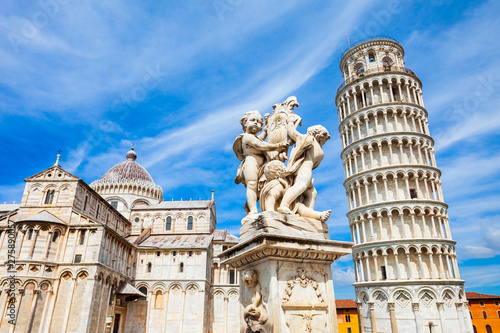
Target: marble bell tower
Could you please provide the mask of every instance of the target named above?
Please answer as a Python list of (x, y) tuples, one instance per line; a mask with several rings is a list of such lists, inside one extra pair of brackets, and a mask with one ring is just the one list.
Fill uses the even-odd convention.
[(345, 187), (349, 208), (347, 215), (354, 245), (353, 258), (356, 275), (355, 289), (362, 332), (423, 333), (473, 332), (465, 294), (456, 259), (455, 242), (451, 236), (447, 211), (441, 187), (441, 172), (437, 166), (433, 150), (434, 141), (430, 134), (427, 119), (428, 114), (423, 102), (421, 80), (404, 64), (404, 48), (390, 37), (375, 37), (353, 44), (341, 57), (340, 68), (344, 78), (337, 89), (336, 102), (340, 124), (339, 128), (343, 150), (341, 156), (345, 172)]

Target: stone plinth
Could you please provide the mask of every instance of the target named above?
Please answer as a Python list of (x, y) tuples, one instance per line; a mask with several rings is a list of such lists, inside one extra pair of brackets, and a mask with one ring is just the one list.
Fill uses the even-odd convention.
[(332, 280), (331, 264), (340, 257), (351, 253), (352, 243), (286, 235), (248, 229), (252, 236), (244, 239), (237, 245), (224, 252), (220, 256), (223, 263), (229, 264), (240, 271), (240, 297), (241, 333), (257, 332), (301, 333), (308, 332), (338, 332), (336, 314), (334, 288)]

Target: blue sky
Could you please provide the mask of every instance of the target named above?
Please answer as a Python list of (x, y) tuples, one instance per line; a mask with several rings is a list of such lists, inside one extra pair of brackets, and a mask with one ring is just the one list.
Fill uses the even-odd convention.
[[(334, 209), (329, 224), (332, 239), (351, 240), (346, 217), (347, 202), (342, 184), (344, 177), (340, 155), (341, 146), (334, 97), (341, 75), (338, 66), (342, 52), (347, 46), (347, 31), (351, 42), (373, 35), (388, 35), (398, 40), (406, 50), (405, 64), (415, 71), (423, 83), (424, 102), (429, 113), (430, 130), (436, 141), (437, 161), (441, 169), (445, 201), (450, 205), (449, 214), (453, 238), (457, 241), (461, 275), (466, 281), (466, 289), (500, 295), (500, 139), (500, 37), (500, 3), (496, 1), (378, 1), (268, 1), (230, 0), (147, 2), (105, 0), (97, 1), (51, 0), (18, 2), (5, 0), (0, 5), (0, 139), (4, 153), (0, 167), (0, 202), (20, 202), (25, 178), (51, 166), (59, 149), (63, 150), (61, 165), (89, 183), (99, 178), (111, 167), (121, 161), (134, 141), (140, 162), (163, 188), (166, 200), (209, 198), (211, 189), (215, 189), (219, 227), (237, 234), (243, 213), (244, 189), (232, 182), (239, 163), (232, 151), (233, 139), (242, 131), (238, 121), (244, 112), (257, 109), (263, 114), (272, 111), (271, 105), (296, 95), (301, 106), (295, 111), (304, 118), (302, 130), (319, 123), (328, 128), (333, 138), (325, 145), (326, 157), (314, 175), (319, 192), (318, 209)], [(354, 298), (353, 267), (349, 256), (334, 264), (334, 271), (337, 298)]]

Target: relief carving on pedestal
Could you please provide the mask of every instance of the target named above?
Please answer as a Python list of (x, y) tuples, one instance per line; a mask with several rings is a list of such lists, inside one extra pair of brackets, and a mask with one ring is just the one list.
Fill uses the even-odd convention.
[(244, 320), (247, 324), (246, 333), (267, 333), (265, 326), (268, 320), (268, 316), (267, 307), (263, 300), (261, 286), (258, 280), (258, 273), (254, 270), (248, 270), (244, 272), (243, 281), (246, 287), (253, 290), (253, 294), (251, 304), (245, 307), (243, 317), (244, 315)]
[(287, 321), (286, 323), (289, 328), (291, 333), (314, 332), (323, 332), (327, 326), (327, 321), (328, 305), (323, 297), (319, 283), (314, 279), (306, 275), (304, 268), (297, 268), (298, 275), (287, 281), (286, 287), (284, 293), (282, 307), (285, 313)]

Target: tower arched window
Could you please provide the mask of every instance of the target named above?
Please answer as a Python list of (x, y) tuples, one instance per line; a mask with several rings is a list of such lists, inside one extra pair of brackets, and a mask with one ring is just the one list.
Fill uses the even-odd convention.
[(372, 52), (369, 52), (368, 56), (369, 58), (369, 62), (371, 63), (375, 62), (375, 54), (372, 50)]
[(182, 273), (184, 272), (184, 263), (180, 263), (179, 268), (179, 272)]
[(190, 216), (188, 218), (187, 230), (193, 230), (193, 218), (194, 217)]
[(172, 219), (169, 215), (169, 217), (167, 217), (166, 224), (166, 230), (169, 231), (172, 229)]
[(46, 194), (45, 201), (44, 203), (47, 204), (52, 204), (53, 202), (53, 201), (55, 190), (48, 190)]
[(56, 242), (58, 238), (59, 234), (57, 231), (55, 233), (54, 231), (52, 238), (52, 242)]
[(33, 229), (29, 229), (28, 234), (28, 240), (31, 240), (33, 235)]

